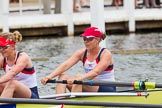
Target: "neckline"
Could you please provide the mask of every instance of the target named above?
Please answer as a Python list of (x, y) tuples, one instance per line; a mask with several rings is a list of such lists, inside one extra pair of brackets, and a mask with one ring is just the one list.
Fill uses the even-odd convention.
[(86, 57), (88, 62), (92, 63), (95, 62), (95, 61), (98, 57), (102, 49), (101, 47), (100, 50), (99, 50), (97, 55), (96, 58), (92, 61), (88, 60), (87, 54), (88, 56), (88, 49), (87, 52)]

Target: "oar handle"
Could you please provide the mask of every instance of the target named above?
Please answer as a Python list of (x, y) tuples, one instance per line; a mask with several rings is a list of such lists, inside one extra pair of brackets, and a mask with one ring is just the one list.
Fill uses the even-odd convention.
[(58, 83), (67, 84), (67, 80), (59, 80), (53, 79), (55, 80), (49, 80), (45, 83)]
[(74, 80), (73, 84), (83, 84), (83, 81)]
[[(55, 80), (48, 80), (47, 83), (58, 83), (67, 84), (68, 83), (67, 80), (59, 80), (53, 79)], [(74, 80), (73, 84), (83, 84), (83, 81)], [(87, 83), (87, 85), (88, 85), (88, 84)]]

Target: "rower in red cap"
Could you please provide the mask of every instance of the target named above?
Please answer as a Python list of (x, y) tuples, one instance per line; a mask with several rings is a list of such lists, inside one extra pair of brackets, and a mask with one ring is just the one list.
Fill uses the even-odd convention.
[[(56, 77), (58, 77), (58, 80), (67, 80), (68, 84), (57, 84), (56, 87), (56, 93), (65, 93), (66, 91), (66, 87), (69, 91), (74, 92), (115, 92), (116, 90), (116, 88), (111, 86), (99, 86), (81, 85), (73, 84), (74, 80), (81, 80), (79, 81), (86, 80), (91, 80), (110, 81), (115, 81), (114, 72), (114, 63), (112, 55), (112, 53), (108, 50), (99, 46), (99, 43), (103, 40), (105, 39), (106, 35), (101, 32), (97, 27), (90, 27), (86, 29), (85, 30), (83, 34), (81, 34), (81, 36), (83, 39), (85, 46), (86, 47), (78, 50), (69, 58), (53, 71), (52, 73), (45, 77), (41, 79), (42, 84), (44, 84), (45, 85), (47, 81), (52, 79)], [(82, 61), (84, 70), (85, 70), (84, 74), (80, 74), (74, 75), (72, 76), (65, 73), (65, 71), (66, 71), (76, 64), (76, 63), (80, 61)]]

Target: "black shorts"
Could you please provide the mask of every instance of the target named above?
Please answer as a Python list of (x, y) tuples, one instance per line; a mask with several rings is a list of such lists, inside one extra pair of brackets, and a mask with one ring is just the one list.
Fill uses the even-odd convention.
[(32, 93), (31, 98), (35, 99), (39, 99), (38, 89), (37, 86), (36, 87), (30, 88), (30, 89)]

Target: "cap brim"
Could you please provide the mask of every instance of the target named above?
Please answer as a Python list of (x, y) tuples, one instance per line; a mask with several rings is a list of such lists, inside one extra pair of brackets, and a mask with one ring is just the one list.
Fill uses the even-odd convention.
[(95, 36), (83, 34), (81, 34), (80, 37), (87, 37), (85, 38), (95, 37)]
[(86, 37), (86, 33), (85, 35), (84, 33), (79, 36), (81, 37)]

